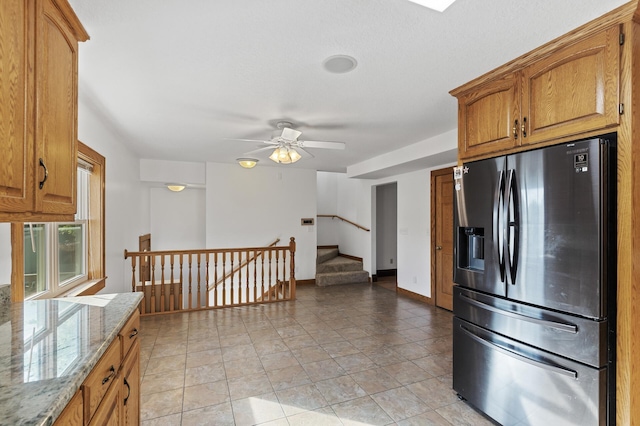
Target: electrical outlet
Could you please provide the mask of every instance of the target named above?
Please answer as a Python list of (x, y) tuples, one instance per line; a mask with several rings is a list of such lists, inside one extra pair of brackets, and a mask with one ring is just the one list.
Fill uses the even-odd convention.
[(393, 264), (393, 258), (390, 259), (390, 264)]
[(417, 277), (415, 276), (413, 276), (412, 280), (413, 284), (416, 284), (417, 282)]

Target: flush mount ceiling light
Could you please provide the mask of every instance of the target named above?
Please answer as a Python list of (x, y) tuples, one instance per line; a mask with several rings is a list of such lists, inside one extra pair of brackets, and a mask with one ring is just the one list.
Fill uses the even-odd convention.
[(357, 64), (356, 59), (350, 56), (346, 55), (335, 55), (326, 59), (323, 63), (324, 67), (328, 72), (335, 73), (346, 73), (351, 71), (356, 68)]
[(179, 192), (185, 189), (186, 187), (186, 185), (185, 184), (175, 183), (167, 183), (166, 186), (169, 190), (175, 192)]
[(268, 158), (273, 161), (280, 164), (290, 164), (296, 162), (302, 158), (300, 154), (293, 148), (285, 146), (278, 146)]
[(237, 158), (236, 160), (242, 168), (250, 169), (256, 166), (257, 162), (259, 161), (258, 159), (250, 158)]
[(409, 0), (409, 1), (437, 11), (442, 12), (450, 6), (455, 0)]

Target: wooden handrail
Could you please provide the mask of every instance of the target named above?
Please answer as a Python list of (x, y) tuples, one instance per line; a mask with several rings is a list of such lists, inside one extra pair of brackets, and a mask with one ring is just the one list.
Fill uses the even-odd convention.
[[(223, 277), (219, 278), (216, 282), (212, 284), (208, 284), (207, 289), (209, 291), (216, 288), (219, 284), (223, 282), (229, 278), (255, 259), (263, 255), (263, 251), (258, 251), (250, 258), (246, 259), (243, 261), (231, 271), (225, 274)], [(276, 245), (281, 240), (278, 238), (266, 247), (272, 247)]]
[(366, 228), (365, 227), (355, 223), (338, 215), (337, 215), (318, 214), (317, 217), (323, 217), (332, 218), (330, 219), (336, 218), (343, 221), (348, 223), (354, 226), (367, 232), (370, 232), (370, 229)]

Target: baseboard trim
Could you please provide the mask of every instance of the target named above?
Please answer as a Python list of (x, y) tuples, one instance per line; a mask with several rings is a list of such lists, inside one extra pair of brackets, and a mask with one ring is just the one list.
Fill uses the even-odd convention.
[(338, 249), (338, 245), (320, 245), (316, 247), (318, 248), (316, 249)]
[(296, 284), (297, 286), (304, 285), (315, 285), (315, 279), (307, 279), (305, 280), (296, 280)]
[(397, 274), (397, 269), (385, 269), (383, 270), (378, 270), (376, 271), (376, 275), (380, 277), (391, 276), (396, 276)]
[(434, 301), (433, 298), (427, 297), (411, 291), (398, 287), (396, 287), (397, 294), (398, 293), (404, 295), (412, 299), (417, 300), (430, 305), (434, 305)]

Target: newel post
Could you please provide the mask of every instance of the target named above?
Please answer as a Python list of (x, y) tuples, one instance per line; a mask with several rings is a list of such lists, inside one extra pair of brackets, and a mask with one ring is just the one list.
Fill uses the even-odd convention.
[(291, 236), (289, 246), (291, 263), (290, 261), (290, 299), (295, 300), (296, 287), (295, 270), (295, 253), (296, 247), (295, 238)]

